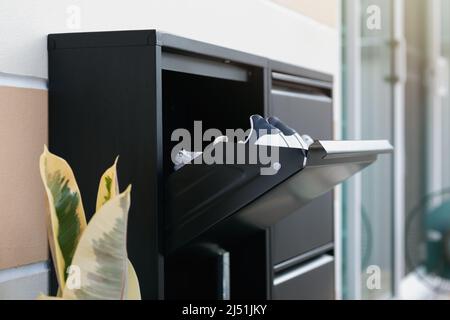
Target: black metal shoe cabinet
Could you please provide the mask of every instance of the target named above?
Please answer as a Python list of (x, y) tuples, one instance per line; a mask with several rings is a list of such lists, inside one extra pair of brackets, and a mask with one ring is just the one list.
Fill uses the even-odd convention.
[(332, 140), (332, 80), (331, 76), (264, 58), (152, 30), (55, 34), (48, 36), (49, 69), (49, 144), (51, 151), (67, 159), (75, 171), (88, 215), (94, 212), (96, 190), (100, 174), (120, 155), (118, 171), (120, 186), (133, 185), (132, 202), (129, 218), (128, 251), (139, 277), (143, 298), (156, 299), (200, 298), (211, 299), (334, 299), (334, 285), (333, 194), (329, 191), (332, 187), (373, 162), (379, 152), (389, 152), (389, 146), (382, 145), (372, 151), (349, 153), (345, 147), (342, 154), (318, 141), (313, 146), (305, 170), (299, 151), (280, 148), (281, 172), (272, 176), (260, 176), (258, 165), (192, 165), (175, 172), (169, 156), (173, 146), (171, 135), (174, 129), (185, 128), (194, 134), (193, 121), (202, 120), (203, 129), (214, 128), (222, 130), (248, 127), (248, 117), (253, 114), (278, 116), (290, 126), (319, 140)]

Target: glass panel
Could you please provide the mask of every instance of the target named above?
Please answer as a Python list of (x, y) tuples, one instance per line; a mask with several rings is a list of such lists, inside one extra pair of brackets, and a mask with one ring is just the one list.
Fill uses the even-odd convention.
[[(426, 1), (412, 0), (406, 2), (407, 21), (406, 25), (408, 48), (408, 80), (406, 86), (406, 128), (407, 172), (415, 172), (406, 176), (406, 265), (408, 277), (404, 282), (406, 296), (410, 298), (423, 297), (437, 299), (443, 298), (447, 299), (450, 291), (450, 265), (448, 260), (450, 213), (450, 169), (448, 165), (450, 158), (450, 102), (449, 96), (450, 26), (448, 15), (450, 11), (450, 1), (446, 0)], [(422, 292), (428, 288), (426, 295)], [(434, 68), (434, 72), (430, 72)]]
[[(343, 138), (348, 139), (360, 138), (365, 139), (387, 139), (393, 142), (393, 111), (392, 44), (392, 0), (360, 0), (361, 39), (361, 64), (360, 68), (361, 88), (360, 114), (361, 136), (357, 137), (348, 128), (349, 114), (350, 110), (346, 110), (348, 96), (343, 95)], [(380, 299), (392, 297), (393, 292), (393, 272), (394, 268), (393, 255), (393, 196), (394, 192), (393, 183), (393, 156), (381, 156), (377, 163), (364, 171), (362, 175), (361, 198), (361, 269), (361, 299)], [(348, 281), (346, 271), (352, 261), (346, 260), (346, 243), (349, 220), (349, 205), (348, 201), (352, 201), (351, 189), (344, 185), (343, 218), (343, 252), (344, 256), (343, 275), (343, 292), (344, 298), (355, 298), (348, 295), (346, 285)], [(369, 30), (367, 26), (368, 7), (375, 5), (380, 9), (381, 17), (381, 30)], [(367, 270), (368, 266), (377, 266), (381, 272), (381, 288), (372, 288), (367, 285), (368, 276)], [(342, 16), (344, 44), (348, 33), (347, 18), (344, 13)], [(345, 94), (347, 86), (348, 66), (343, 64), (343, 84)], [(344, 8), (341, 12), (346, 12), (345, 6), (353, 5), (353, 1), (343, 1)], [(346, 50), (344, 46), (342, 54), (346, 62)]]
[[(343, 108), (342, 109), (341, 123), (342, 137), (343, 139), (347, 139), (348, 133), (348, 127), (347, 125), (348, 119), (346, 106), (348, 105), (348, 97), (345, 92), (348, 92), (348, 64), (347, 51), (345, 45), (348, 40), (348, 27), (347, 6), (349, 5), (346, 0), (341, 0), (341, 41), (342, 45), (341, 50), (341, 57), (342, 63), (341, 72), (342, 92), (341, 99)], [(341, 229), (342, 235), (340, 240), (342, 244), (342, 262), (341, 266), (342, 270), (341, 272), (342, 282), (341, 286), (342, 296), (343, 299), (351, 299), (348, 286), (350, 281), (348, 278), (349, 274), (348, 267), (349, 262), (348, 255), (348, 235), (349, 231), (348, 224), (348, 205), (346, 201), (348, 198), (348, 190), (347, 185), (345, 182), (342, 187), (342, 215), (341, 222), (342, 224)]]
[[(392, 72), (392, 52), (391, 47), (392, 13), (390, 0), (363, 0), (361, 8), (363, 14), (362, 39), (362, 61), (361, 76), (362, 82), (361, 109), (362, 139), (386, 139), (393, 141), (392, 131), (393, 119), (393, 91), (391, 78)], [(361, 215), (363, 244), (362, 249), (362, 299), (379, 299), (391, 296), (393, 288), (392, 283), (393, 261), (393, 175), (393, 162), (392, 156), (383, 156), (371, 167), (362, 173), (362, 202)], [(371, 5), (376, 5), (380, 7), (382, 21), (381, 30), (369, 30), (365, 24), (367, 17), (366, 8)], [(377, 265), (381, 270), (381, 288), (377, 290), (367, 286), (367, 267)]]
[(442, 184), (444, 188), (450, 188), (450, 166), (448, 165), (450, 162), (450, 101), (449, 87), (450, 71), (450, 21), (449, 17), (450, 11), (450, 1), (446, 0), (441, 0), (441, 31), (440, 33), (442, 38), (441, 40), (442, 44), (441, 50), (441, 54), (443, 58), (442, 83), (441, 82), (442, 90), (442, 119), (443, 123), (442, 124), (443, 131), (442, 135), (443, 139), (442, 154), (442, 162), (443, 166), (442, 169), (443, 179)]
[(422, 217), (416, 217), (417, 207), (426, 194), (426, 142), (427, 96), (426, 92), (427, 88), (425, 77), (427, 66), (427, 42), (426, 31), (429, 27), (426, 15), (429, 2), (421, 0), (407, 0), (405, 4), (405, 32), (407, 47), (408, 72), (405, 88), (405, 132), (406, 172), (414, 172), (414, 174), (406, 174), (405, 182), (405, 275), (415, 269), (416, 261), (421, 254), (421, 249), (423, 241), (423, 234)]

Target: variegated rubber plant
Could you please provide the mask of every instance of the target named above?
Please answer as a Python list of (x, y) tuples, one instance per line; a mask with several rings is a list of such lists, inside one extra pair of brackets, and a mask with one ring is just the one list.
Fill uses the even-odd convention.
[[(87, 225), (80, 192), (72, 170), (65, 160), (51, 153), (45, 147), (40, 159), (40, 171), (48, 199), (48, 235), (50, 247), (59, 286), (58, 297), (49, 297), (42, 295), (38, 299), (141, 299), (137, 275), (127, 256), (126, 239), (128, 212), (130, 206), (131, 186), (120, 194), (116, 169), (117, 161), (103, 174), (100, 180), (97, 197), (96, 213)], [(69, 275), (68, 270), (76, 270), (73, 274)]]

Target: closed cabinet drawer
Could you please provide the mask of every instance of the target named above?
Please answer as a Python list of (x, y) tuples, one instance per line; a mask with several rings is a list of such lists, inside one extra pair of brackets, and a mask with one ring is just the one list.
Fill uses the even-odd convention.
[(334, 284), (334, 260), (332, 256), (326, 254), (304, 263), (275, 275), (273, 285), (272, 298), (275, 300), (331, 300), (335, 299)]
[(333, 197), (332, 193), (328, 193), (279, 222), (272, 229), (272, 250), (273, 264), (278, 264), (294, 257), (305, 253), (311, 250), (333, 242)]
[[(332, 102), (332, 83), (276, 72), (272, 72), (272, 84), (270, 101), (271, 105), (270, 112), (301, 134), (309, 134), (313, 139), (332, 140), (333, 136), (333, 130), (332, 119), (333, 115)], [(273, 251), (272, 256), (274, 265), (321, 246), (333, 242), (333, 194), (331, 192), (315, 200), (305, 207), (293, 213), (273, 227), (272, 247)]]
[[(279, 118), (302, 135), (306, 134), (310, 135), (313, 139), (318, 139), (327, 140), (332, 139), (333, 134), (332, 115), (332, 105), (331, 90), (320, 82), (317, 84), (322, 86), (305, 85), (300, 83), (283, 81), (276, 77), (277, 73), (272, 78), (271, 101), (271, 113)], [(303, 78), (289, 76), (288, 80), (301, 82)]]

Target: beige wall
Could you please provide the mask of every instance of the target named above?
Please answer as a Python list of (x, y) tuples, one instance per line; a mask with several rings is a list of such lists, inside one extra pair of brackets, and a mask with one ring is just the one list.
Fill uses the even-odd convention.
[(0, 167), (0, 221), (2, 228), (0, 235), (0, 270), (47, 260), (47, 245), (45, 217), (44, 193), (40, 179), (38, 166), (39, 156), (43, 149), (43, 145), (47, 142), (47, 91), (35, 89), (0, 86), (0, 144), (1, 148)]
[(271, 0), (290, 9), (294, 10), (315, 20), (321, 23), (329, 26), (333, 28), (337, 28), (337, 24), (338, 10), (339, 0)]

